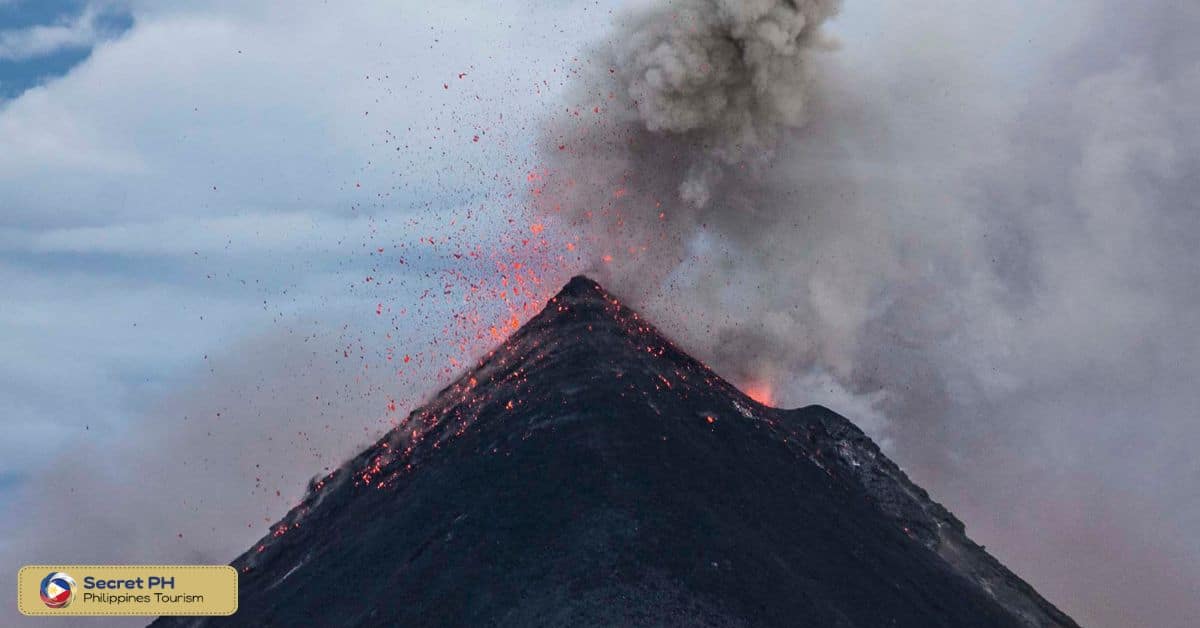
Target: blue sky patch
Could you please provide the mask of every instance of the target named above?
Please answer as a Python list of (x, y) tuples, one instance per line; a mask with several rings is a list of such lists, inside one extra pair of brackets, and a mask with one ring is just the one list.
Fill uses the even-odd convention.
[[(133, 21), (129, 14), (117, 11), (110, 7), (89, 9), (87, 3), (79, 0), (34, 1), (28, 0), (0, 1), (0, 100), (14, 98), (29, 89), (65, 74), (88, 57), (96, 43), (121, 35), (132, 27)], [(76, 30), (80, 35), (75, 37), (43, 38), (32, 37), (36, 32), (47, 27)]]

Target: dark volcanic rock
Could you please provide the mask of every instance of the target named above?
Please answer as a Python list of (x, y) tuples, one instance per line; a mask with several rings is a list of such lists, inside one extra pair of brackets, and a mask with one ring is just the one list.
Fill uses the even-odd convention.
[(1075, 626), (1070, 620), (966, 537), (961, 523), (916, 486), (854, 425), (822, 406), (783, 411), (759, 405), (683, 352), (590, 280), (577, 277), (509, 341), (373, 446), (311, 487), (308, 496), (267, 537), (232, 563), (241, 573), (240, 611), (231, 618), (160, 619), (155, 625), (344, 626), (597, 626), (601, 625), (906, 627)]

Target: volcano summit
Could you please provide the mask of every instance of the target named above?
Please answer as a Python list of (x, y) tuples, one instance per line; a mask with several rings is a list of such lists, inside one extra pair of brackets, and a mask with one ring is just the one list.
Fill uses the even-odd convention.
[(239, 612), (226, 618), (162, 618), (154, 625), (351, 626), (725, 626), (912, 627), (1069, 626), (1077, 625), (964, 535), (964, 525), (917, 486), (848, 420), (820, 406), (785, 411), (759, 404), (666, 340), (649, 324), (589, 279), (576, 277), (508, 341), (367, 450), (312, 485), (305, 499), (233, 565), (241, 572)]

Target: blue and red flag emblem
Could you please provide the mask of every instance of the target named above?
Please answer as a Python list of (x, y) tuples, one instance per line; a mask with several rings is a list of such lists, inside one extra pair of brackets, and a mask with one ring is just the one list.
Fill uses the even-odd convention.
[(48, 608), (64, 608), (68, 606), (74, 594), (76, 583), (68, 574), (61, 572), (52, 572), (43, 579), (40, 586), (40, 597)]

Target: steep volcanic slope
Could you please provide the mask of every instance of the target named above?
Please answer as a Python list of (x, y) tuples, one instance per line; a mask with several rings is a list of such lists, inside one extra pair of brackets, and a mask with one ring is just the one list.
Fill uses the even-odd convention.
[(331, 625), (592, 626), (596, 625), (910, 627), (1071, 626), (1075, 624), (964, 536), (962, 524), (913, 484), (852, 423), (817, 405), (789, 412), (759, 405), (678, 349), (589, 279), (575, 278), (548, 306), (492, 355), (366, 451), (312, 486), (308, 496), (265, 538), (233, 563), (242, 574), (240, 611), (232, 618), (160, 620), (155, 625)]

